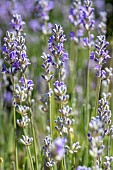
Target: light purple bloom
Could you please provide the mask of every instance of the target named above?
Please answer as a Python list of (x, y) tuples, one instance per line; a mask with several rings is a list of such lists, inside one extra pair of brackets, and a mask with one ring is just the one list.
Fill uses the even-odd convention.
[(56, 139), (55, 139), (52, 145), (52, 150), (54, 151), (52, 151), (55, 156), (55, 158), (57, 161), (61, 160), (64, 156), (65, 152), (65, 148), (64, 148), (66, 141), (66, 139), (64, 138), (58, 138)]
[(111, 58), (108, 53), (109, 53), (107, 49), (106, 51), (106, 49), (109, 43), (107, 42), (106, 41), (106, 37), (103, 35), (99, 36), (97, 36), (97, 43), (95, 45), (95, 51), (92, 51), (90, 57), (91, 60), (94, 60), (95, 64), (96, 64), (95, 69), (97, 70), (96, 75), (98, 78), (104, 78), (106, 77), (106, 73), (105, 70), (102, 69), (103, 64), (106, 63), (107, 59)]
[(13, 19), (11, 20), (11, 24), (15, 31), (16, 30), (17, 32), (21, 31), (22, 28), (25, 23), (26, 22), (22, 21), (21, 15), (15, 14), (17, 15), (13, 15)]

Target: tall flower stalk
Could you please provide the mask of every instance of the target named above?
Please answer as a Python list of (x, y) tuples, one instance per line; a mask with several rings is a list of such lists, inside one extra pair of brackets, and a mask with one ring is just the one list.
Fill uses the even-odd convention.
[(101, 36), (97, 36), (97, 42), (95, 46), (95, 50), (96, 48), (95, 52), (93, 51), (90, 55), (90, 59), (94, 60), (96, 66), (95, 67), (96, 71), (96, 75), (98, 78), (97, 82), (96, 97), (95, 112), (96, 115), (97, 113), (98, 107), (98, 103), (100, 91), (101, 81), (102, 79), (106, 78), (106, 72), (103, 68), (103, 64), (105, 64), (108, 58), (111, 58), (108, 53), (109, 53), (107, 49), (106, 51), (106, 49), (109, 43), (106, 41), (106, 37), (103, 35), (99, 35)]
[[(20, 140), (24, 145), (28, 146), (27, 148), (29, 157), (31, 164), (31, 169), (33, 169), (33, 161), (31, 158), (30, 154), (30, 150), (29, 146), (32, 142), (34, 137), (34, 142), (35, 140), (34, 134), (33, 133), (33, 138), (29, 138), (26, 133), (25, 130), (26, 125), (28, 125), (30, 119), (28, 117), (24, 117), (30, 112), (31, 108), (31, 102), (32, 102), (31, 98), (33, 87), (34, 85), (32, 80), (27, 80), (25, 76), (25, 72), (27, 68), (30, 63), (28, 57), (26, 53), (25, 38), (26, 37), (22, 36), (22, 28), (25, 23), (22, 20), (20, 15), (16, 14), (17, 15), (14, 15), (12, 21), (11, 19), (11, 24), (13, 28), (16, 31), (12, 32), (8, 32), (8, 30), (5, 38), (4, 37), (4, 42), (5, 42), (2, 49), (5, 56), (5, 62), (7, 63), (7, 67), (4, 65), (3, 64), (2, 71), (2, 72), (10, 77), (12, 81), (13, 89), (13, 104), (14, 110), (13, 108), (14, 116), (14, 127), (15, 149), (16, 169), (18, 170), (18, 157), (17, 146), (16, 127), (16, 112), (20, 114), (22, 118), (23, 119), (17, 120), (18, 125), (23, 128), (24, 133), (23, 137), (24, 138)], [(17, 79), (20, 75), (24, 76), (20, 79), (21, 86), (17, 84), (16, 84), (15, 80), (17, 76)], [(38, 164), (36, 150), (36, 148), (34, 144), (35, 162), (37, 166)], [(32, 121), (32, 117), (30, 114), (31, 118), (31, 122)], [(32, 123), (32, 127), (33, 129), (33, 125)]]
[(81, 21), (84, 27), (84, 31), (85, 31), (88, 37), (83, 38), (84, 46), (87, 47), (88, 51), (88, 55), (87, 70), (87, 81), (86, 88), (87, 86), (86, 95), (86, 114), (87, 116), (86, 121), (87, 119), (86, 125), (86, 129), (88, 129), (89, 115), (89, 97), (90, 83), (90, 79), (89, 64), (90, 64), (89, 59), (91, 48), (93, 44), (93, 39), (94, 37), (92, 33), (91, 35), (91, 32), (94, 28), (94, 22), (95, 24), (94, 17), (94, 8), (92, 8), (92, 1), (90, 0), (84, 0), (84, 5), (85, 6), (81, 7)]
[[(13, 88), (13, 94), (14, 96), (15, 86), (15, 74), (19, 72), (20, 72), (25, 69), (29, 62), (26, 55), (25, 55), (24, 51), (25, 51), (24, 47), (25, 47), (23, 43), (23, 37), (19, 36), (21, 35), (22, 28), (25, 23), (22, 21), (21, 16), (17, 15), (14, 15), (12, 21), (11, 19), (11, 24), (15, 31), (16, 32), (8, 32), (7, 30), (6, 37), (4, 39), (4, 44), (2, 50), (5, 57), (4, 59), (8, 66), (7, 68), (4, 64), (2, 67), (2, 72), (8, 76), (9, 76), (12, 82)], [(13, 114), (14, 126), (14, 130), (15, 148), (15, 153), (16, 165), (16, 169), (18, 170), (18, 159), (17, 142), (16, 125), (16, 115), (15, 108), (13, 105)], [(18, 47), (21, 46), (21, 47), (19, 50)]]
[(43, 111), (47, 113), (48, 111), (49, 113), (50, 114), (46, 116), (48, 122), (49, 120), (50, 132), (52, 138), (53, 136), (53, 122), (52, 107), (52, 103), (51, 98), (52, 92), (51, 85), (51, 81), (54, 77), (54, 75), (51, 70), (52, 65), (53, 63), (52, 64), (52, 59), (50, 55), (48, 53), (47, 56), (44, 52), (43, 55), (40, 57), (44, 60), (43, 61), (42, 67), (44, 68), (45, 74), (42, 75), (42, 77), (46, 82), (47, 80), (48, 91), (46, 95), (46, 98), (45, 99), (41, 99), (42, 102), (44, 106), (42, 108)]

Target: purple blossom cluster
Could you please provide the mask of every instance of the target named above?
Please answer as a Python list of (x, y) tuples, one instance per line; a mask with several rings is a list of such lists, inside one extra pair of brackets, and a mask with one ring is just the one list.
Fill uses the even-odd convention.
[(11, 32), (7, 31), (6, 36), (4, 39), (4, 44), (2, 48), (2, 51), (5, 57), (4, 58), (4, 59), (8, 66), (6, 68), (6, 66), (4, 63), (2, 67), (2, 72), (10, 76), (10, 75), (14, 75), (18, 72), (19, 72), (23, 73), (26, 69), (30, 63), (28, 57), (26, 53), (25, 38), (21, 35), (22, 27), (24, 23), (22, 20), (20, 15), (14, 15), (12, 21), (11, 19), (11, 24), (15, 31), (16, 32)]
[(75, 31), (70, 32), (70, 36), (71, 40), (75, 41), (75, 42), (80, 44), (82, 43), (86, 45), (84, 46), (92, 46), (89, 44), (92, 44), (92, 38), (94, 38), (91, 34), (91, 37), (87, 37), (82, 40), (83, 36), (88, 32), (94, 29), (94, 23), (95, 25), (94, 16), (94, 8), (92, 8), (92, 1), (90, 0), (85, 0), (83, 6), (81, 2), (82, 1), (74, 0), (71, 8), (70, 11), (69, 19), (72, 24), (73, 24), (74, 28)]
[(50, 19), (49, 15), (50, 11), (54, 8), (54, 4), (53, 1), (49, 0), (36, 0), (35, 4), (34, 5), (33, 14), (34, 12), (35, 19), (31, 20), (29, 23), (30, 28), (34, 30), (35, 31), (40, 30), (38, 31), (42, 31), (45, 34), (50, 34), (52, 30), (52, 25), (49, 21)]
[(55, 25), (52, 31), (53, 31), (53, 35), (49, 38), (48, 43), (50, 52), (53, 54), (54, 58), (54, 60), (55, 60), (53, 64), (54, 64), (55, 68), (59, 69), (60, 68), (64, 65), (63, 64), (65, 61), (66, 60), (68, 59), (68, 55), (65, 51), (64, 46), (64, 42), (66, 41), (66, 37), (63, 33), (63, 30), (61, 26), (56, 24)]
[[(25, 39), (22, 35), (23, 26), (25, 23), (22, 19), (20, 15), (16, 14), (17, 15), (13, 15), (13, 19), (11, 21), (11, 26), (13, 27), (14, 31), (12, 32), (7, 31), (6, 36), (4, 39), (4, 44), (2, 50), (5, 57), (4, 58), (6, 65), (7, 63), (7, 67), (4, 65), (3, 64), (2, 71), (3, 73), (9, 76), (12, 82), (13, 90), (13, 101), (14, 113), (15, 115), (15, 111), (21, 115), (22, 119), (17, 119), (17, 124), (21, 127), (24, 128), (27, 126), (30, 121), (30, 118), (28, 118), (28, 115), (31, 111), (31, 107), (33, 100), (31, 99), (32, 95), (33, 87), (34, 85), (32, 80), (27, 80), (25, 76), (25, 73), (26, 69), (30, 63), (28, 57), (26, 53)], [(20, 142), (27, 146), (28, 146), (32, 143), (33, 139), (34, 138), (29, 138), (25, 133), (25, 137), (24, 135), (22, 135), (22, 139), (20, 139)], [(16, 76), (15, 74), (19, 72), (21, 73), (23, 77), (20, 78), (19, 83), (21, 83), (21, 85), (17, 83), (16, 85)], [(14, 123), (14, 127), (16, 131), (16, 122)], [(16, 121), (16, 114), (15, 117), (14, 122), (15, 120)]]
[(82, 5), (81, 2), (82, 1), (74, 0), (76, 1), (73, 1), (71, 9), (70, 7), (69, 21), (73, 24), (74, 28), (75, 31), (70, 32), (70, 36), (71, 40), (72, 40), (77, 43), (79, 43), (80, 39), (84, 34), (83, 29), (84, 29), (82, 24), (81, 23), (81, 10), (80, 10)]
[(99, 156), (100, 158), (102, 154), (105, 147), (103, 144), (103, 139), (105, 135), (104, 129), (105, 131), (104, 125), (101, 119), (102, 118), (98, 116), (96, 117), (92, 117), (90, 122), (89, 125), (89, 129), (90, 133), (88, 134), (88, 138), (90, 146), (90, 148), (89, 152), (92, 157), (97, 160), (99, 160)]
[(56, 102), (57, 102), (64, 105), (68, 103), (69, 97), (70, 96), (66, 94), (67, 92), (67, 88), (65, 83), (63, 82), (55, 81), (53, 85), (54, 86), (54, 90), (55, 98)]
[(96, 76), (99, 78), (103, 78), (103, 80), (106, 76), (106, 72), (103, 68), (103, 64), (106, 63), (107, 59), (111, 58), (108, 53), (109, 53), (107, 49), (106, 51), (106, 47), (107, 47), (109, 43), (107, 42), (105, 36), (103, 35), (99, 35), (101, 36), (97, 36), (97, 43), (95, 45), (95, 50), (96, 48), (95, 53), (93, 50), (90, 56), (90, 58), (92, 61), (93, 59), (96, 64), (96, 68), (95, 66), (96, 72)]
[(94, 23), (95, 25), (94, 16), (94, 8), (92, 8), (92, 1), (90, 0), (86, 0), (84, 1), (84, 5), (85, 6), (81, 7), (80, 11), (81, 9), (81, 14), (82, 18), (81, 16), (81, 22), (86, 30), (90, 30), (94, 29)]
[(13, 28), (17, 33), (18, 34), (21, 30), (22, 32), (23, 25), (26, 23), (22, 20), (21, 16), (16, 14), (17, 15), (13, 15), (13, 19), (11, 21), (11, 25)]
[(50, 137), (46, 136), (44, 140), (44, 146), (42, 148), (45, 156), (47, 160), (46, 162), (46, 166), (48, 167), (52, 167), (56, 164), (54, 163), (60, 160), (64, 157), (65, 151), (64, 144), (65, 146), (66, 140), (65, 138), (56, 138), (52, 143), (52, 139)]

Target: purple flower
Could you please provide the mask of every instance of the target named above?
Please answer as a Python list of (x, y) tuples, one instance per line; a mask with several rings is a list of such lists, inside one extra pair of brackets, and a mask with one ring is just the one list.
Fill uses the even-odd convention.
[(18, 81), (22, 83), (23, 86), (25, 83), (25, 81), (23, 77), (20, 77), (22, 78)]
[(83, 16), (82, 17), (83, 13), (81, 13), (82, 6), (81, 5), (81, 1), (76, 0), (74, 1), (73, 2), (70, 10), (69, 21), (73, 24), (75, 32), (70, 32), (70, 36), (71, 40), (72, 40), (77, 43), (79, 43), (80, 39), (83, 35), (84, 34), (83, 32), (84, 28), (82, 22), (83, 18), (82, 20)]
[(6, 52), (7, 50), (7, 48), (5, 44), (2, 48), (2, 52)]
[(16, 68), (14, 69), (18, 70), (20, 69), (20, 62), (19, 61), (16, 61), (12, 64), (12, 68)]
[(95, 58), (95, 54), (93, 50), (90, 56), (90, 59), (94, 59)]
[(6, 67), (3, 63), (2, 65), (2, 69), (1, 72), (6, 73), (7, 71)]
[(106, 51), (106, 47), (107, 47), (109, 43), (107, 42), (106, 41), (106, 37), (103, 35), (99, 36), (97, 36), (97, 42), (95, 46), (95, 51), (92, 51), (90, 57), (90, 59), (94, 60), (94, 61), (96, 64), (95, 69), (97, 70), (96, 75), (98, 78), (105, 78), (106, 76), (106, 71), (102, 69), (103, 64), (106, 63), (107, 59), (110, 58), (111, 58), (108, 53), (109, 53), (107, 49)]
[(84, 46), (89, 47), (93, 46), (94, 44), (94, 40), (93, 42), (94, 36), (93, 34), (90, 34), (90, 37), (87, 37), (83, 38), (83, 40)]
[(33, 88), (34, 84), (32, 80), (27, 80), (28, 91), (29, 90), (33, 90)]
[(65, 148), (64, 148), (66, 141), (66, 139), (64, 138), (58, 138), (54, 140), (52, 148), (55, 153), (54, 154), (56, 155), (55, 158), (57, 161), (62, 159), (64, 156), (65, 152)]
[[(26, 54), (25, 38), (21, 35), (22, 25), (23, 27), (24, 22), (22, 20), (20, 15), (14, 15), (12, 21), (11, 21), (13, 25), (15, 28), (16, 33), (17, 31), (16, 35), (15, 32), (11, 32), (7, 31), (6, 33), (6, 37), (4, 37), (4, 44), (2, 50), (3, 53), (5, 57), (4, 58), (4, 59), (7, 63), (7, 73), (6, 70), (2, 69), (2, 73), (4, 71), (5, 73), (14, 75), (15, 74), (19, 71), (19, 72), (23, 73), (26, 69), (28, 65), (29, 64), (30, 64), (29, 60)], [(18, 30), (17, 28), (18, 26)], [(15, 25), (16, 24), (18, 25)]]
[(68, 59), (68, 55), (65, 51), (64, 46), (64, 41), (66, 41), (66, 37), (63, 33), (63, 30), (61, 26), (56, 24), (55, 25), (53, 29), (53, 35), (51, 36), (50, 37), (48, 41), (48, 44), (50, 52), (52, 53), (54, 57), (53, 57), (55, 61), (53, 65), (58, 69), (63, 66), (63, 65), (65, 61), (66, 60)]
[(32, 90), (34, 88), (31, 88), (35, 85), (34, 84), (32, 80), (29, 80), (25, 81), (25, 80), (22, 76), (21, 79), (18, 81), (22, 83), (22, 85), (26, 87), (27, 85), (28, 90)]
[(45, 34), (50, 34), (52, 32), (51, 28), (52, 30), (52, 25), (49, 21), (49, 12), (54, 8), (54, 4), (53, 1), (43, 0), (38, 1), (40, 0), (36, 1), (35, 5), (34, 6), (34, 13), (37, 18), (38, 18), (37, 23), (38, 24), (34, 23), (35, 24), (30, 26), (34, 26), (32, 27), (36, 29), (34, 30), (38, 29), (38, 30), (43, 32)]
[(80, 9), (81, 13), (80, 17), (81, 21), (81, 23), (84, 27), (86, 30), (90, 30), (94, 29), (94, 22), (95, 24), (94, 17), (94, 8), (92, 8), (92, 1), (90, 0), (85, 0), (84, 3), (84, 7), (83, 5)]
[(13, 15), (13, 19), (11, 20), (11, 24), (14, 29), (14, 30), (18, 32), (22, 30), (22, 28), (25, 23), (26, 22), (22, 21), (22, 19), (20, 15), (16, 14), (17, 15)]
[(62, 56), (62, 61), (65, 62), (63, 61), (70, 59), (68, 57), (68, 53), (64, 53)]
[(56, 87), (59, 87), (65, 85), (64, 82), (59, 82), (57, 79), (57, 82), (56, 80), (54, 84), (52, 84)]
[(13, 50), (10, 54), (10, 58), (13, 62), (16, 58), (16, 52), (14, 51)]
[(75, 37), (75, 33), (74, 32), (70, 32), (70, 36), (71, 38)]

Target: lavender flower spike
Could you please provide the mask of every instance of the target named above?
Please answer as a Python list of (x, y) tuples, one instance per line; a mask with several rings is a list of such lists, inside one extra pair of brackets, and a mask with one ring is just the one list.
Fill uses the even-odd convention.
[(17, 15), (13, 15), (13, 19), (11, 20), (11, 24), (15, 31), (18, 33), (21, 31), (22, 31), (23, 26), (25, 23), (26, 22), (22, 21), (21, 15), (15, 14)]
[(106, 71), (102, 69), (103, 64), (106, 63), (107, 59), (111, 58), (108, 53), (109, 53), (107, 49), (106, 51), (106, 47), (107, 47), (109, 43), (107, 42), (105, 36), (103, 35), (99, 35), (101, 36), (97, 36), (97, 42), (95, 46), (95, 50), (96, 48), (95, 53), (93, 50), (90, 56), (90, 59), (94, 60), (94, 61), (96, 64), (95, 69), (97, 70), (96, 75), (98, 78), (105, 78), (106, 76)]
[(81, 7), (80, 11), (81, 9), (81, 24), (84, 26), (85, 30), (93, 30), (94, 28), (95, 21), (94, 20), (94, 8), (92, 8), (92, 1), (90, 0), (86, 0), (84, 1), (84, 5), (85, 6)]
[(75, 31), (70, 32), (70, 39), (74, 41), (75, 43), (79, 43), (80, 39), (83, 35), (84, 33), (83, 32), (84, 28), (83, 30), (83, 25), (81, 23), (81, 9), (80, 11), (81, 7), (81, 0), (74, 0), (70, 9), (69, 20), (72, 24), (73, 24), (74, 28)]

